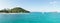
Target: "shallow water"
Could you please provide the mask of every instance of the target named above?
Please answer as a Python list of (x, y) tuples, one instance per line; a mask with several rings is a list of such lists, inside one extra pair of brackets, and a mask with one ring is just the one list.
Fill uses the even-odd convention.
[(46, 13), (42, 14), (41, 12), (31, 12), (33, 13), (25, 14), (0, 14), (0, 23), (60, 23), (60, 13)]

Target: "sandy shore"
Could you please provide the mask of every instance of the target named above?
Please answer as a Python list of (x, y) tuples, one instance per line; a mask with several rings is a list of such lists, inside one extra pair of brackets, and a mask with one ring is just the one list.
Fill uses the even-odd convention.
[(30, 14), (28, 13), (0, 13), (1, 14)]

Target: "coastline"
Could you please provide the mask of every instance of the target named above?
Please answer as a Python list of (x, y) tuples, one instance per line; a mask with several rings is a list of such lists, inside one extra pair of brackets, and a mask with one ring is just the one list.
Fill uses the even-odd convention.
[(0, 13), (1, 14), (31, 14), (29, 13)]

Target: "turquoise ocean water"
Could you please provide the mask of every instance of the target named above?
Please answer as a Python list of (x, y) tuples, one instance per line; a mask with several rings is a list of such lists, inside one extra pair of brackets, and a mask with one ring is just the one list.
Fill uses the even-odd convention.
[(60, 13), (57, 13), (53, 12), (55, 13), (51, 12), (45, 12), (47, 13), (38, 12), (31, 12), (33, 13), (25, 14), (0, 14), (0, 23), (60, 23)]

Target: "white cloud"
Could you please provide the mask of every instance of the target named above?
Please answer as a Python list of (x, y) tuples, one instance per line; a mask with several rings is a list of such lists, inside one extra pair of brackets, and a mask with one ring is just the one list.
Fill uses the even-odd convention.
[(49, 3), (53, 9), (57, 8), (56, 5), (57, 5), (57, 1), (51, 1), (53, 2), (49, 2)]
[(56, 1), (52, 1), (54, 2), (50, 2), (50, 4), (56, 4), (58, 2)]

